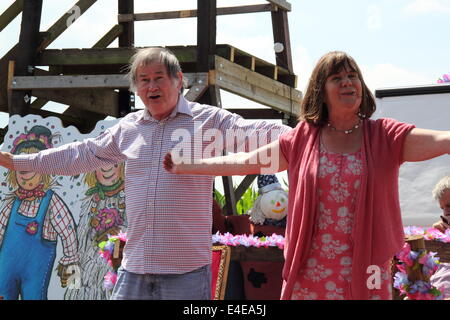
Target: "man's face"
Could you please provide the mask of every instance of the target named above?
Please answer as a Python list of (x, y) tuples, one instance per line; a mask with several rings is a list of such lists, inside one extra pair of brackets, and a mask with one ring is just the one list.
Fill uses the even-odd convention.
[(170, 77), (165, 66), (160, 63), (153, 63), (148, 65), (143, 65), (137, 68), (136, 73), (137, 94), (141, 99), (154, 119), (161, 120), (168, 116), (176, 106), (179, 94), (182, 84), (182, 76), (181, 71), (176, 79)]

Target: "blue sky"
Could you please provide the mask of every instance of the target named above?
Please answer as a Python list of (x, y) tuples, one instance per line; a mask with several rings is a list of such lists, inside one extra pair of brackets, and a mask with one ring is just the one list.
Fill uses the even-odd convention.
[[(354, 57), (362, 69), (365, 79), (372, 91), (378, 88), (428, 84), (434, 84), (442, 74), (450, 72), (450, 43), (448, 39), (450, 16), (450, 0), (291, 0), (292, 10), (289, 14), (289, 21), (294, 68), (299, 78), (298, 89), (303, 91), (314, 64), (324, 53), (334, 50), (344, 50)], [(250, 14), (218, 17), (217, 43), (227, 43), (274, 63), (273, 42), (270, 17), (269, 13)], [(77, 48), (90, 47), (116, 23), (117, 0), (99, 0), (82, 16), (56, 41), (52, 44), (50, 48)], [(136, 46), (165, 45), (191, 45), (196, 43), (196, 19), (163, 20), (148, 22), (136, 22)], [(196, 8), (197, 0), (135, 0), (135, 12), (150, 12)], [(77, 2), (74, 0), (44, 0), (44, 12), (41, 25), (41, 31), (45, 30)], [(19, 35), (20, 15), (13, 23), (0, 33), (0, 56), (16, 43)], [(218, 0), (218, 7), (266, 3), (258, 0)], [(14, 2), (13, 0), (1, 0), (0, 5), (1, 12)], [(238, 104), (246, 104), (231, 98), (229, 103)]]

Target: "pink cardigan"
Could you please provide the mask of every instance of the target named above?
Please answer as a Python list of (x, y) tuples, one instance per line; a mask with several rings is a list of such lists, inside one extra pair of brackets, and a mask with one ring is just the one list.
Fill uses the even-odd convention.
[[(371, 265), (381, 265), (390, 259), (402, 248), (404, 241), (398, 191), (398, 173), (402, 160), (404, 139), (414, 125), (401, 123), (392, 119), (364, 120), (362, 151), (364, 167), (360, 191), (357, 197), (355, 220), (351, 239), (353, 247), (351, 294), (352, 299), (369, 299), (369, 290), (366, 283), (371, 273), (367, 274), (367, 267)], [(292, 130), (279, 137), (281, 151), (289, 163), (289, 191), (288, 220), (286, 230), (286, 245), (284, 250), (285, 262), (283, 273), (285, 284), (281, 299), (290, 299), (294, 283), (311, 247), (315, 218), (318, 206), (317, 175), (319, 160), (319, 128), (302, 121)]]

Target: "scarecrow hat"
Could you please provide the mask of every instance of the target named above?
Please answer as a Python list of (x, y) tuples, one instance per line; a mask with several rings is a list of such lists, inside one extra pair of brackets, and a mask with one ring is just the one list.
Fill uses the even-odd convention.
[(277, 178), (275, 175), (258, 175), (258, 186), (259, 190), (258, 190), (260, 194), (266, 193), (275, 190), (282, 190), (282, 187)]

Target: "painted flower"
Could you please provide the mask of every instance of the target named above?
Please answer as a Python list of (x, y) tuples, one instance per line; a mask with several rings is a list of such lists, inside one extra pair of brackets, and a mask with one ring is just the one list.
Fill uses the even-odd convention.
[(26, 228), (26, 232), (30, 234), (30, 235), (34, 235), (38, 232), (38, 228), (39, 224), (35, 221), (33, 221), (28, 224)]
[(99, 223), (95, 228), (96, 231), (101, 231), (109, 229), (109, 228), (123, 224), (123, 220), (120, 216), (119, 211), (115, 208), (104, 208), (99, 211), (99, 212), (97, 216), (97, 219), (99, 219)]

